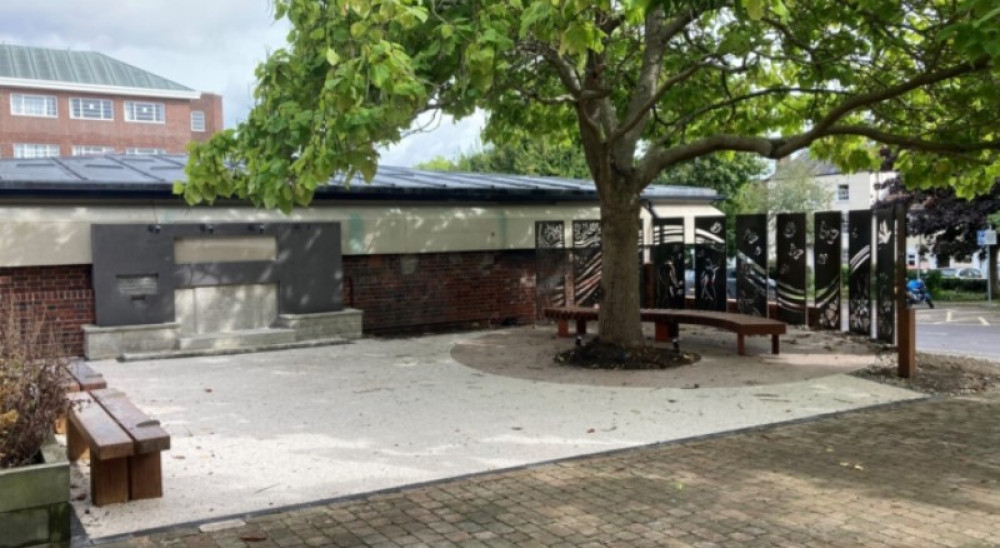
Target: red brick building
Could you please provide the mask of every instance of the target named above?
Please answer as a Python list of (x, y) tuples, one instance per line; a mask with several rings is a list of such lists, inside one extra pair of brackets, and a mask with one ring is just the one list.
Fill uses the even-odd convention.
[(49, 49), (0, 44), (0, 158), (28, 158), (119, 153), (124, 154), (184, 154), (188, 142), (204, 140), (223, 127), (222, 101), (219, 95), (199, 92), (100, 53)]

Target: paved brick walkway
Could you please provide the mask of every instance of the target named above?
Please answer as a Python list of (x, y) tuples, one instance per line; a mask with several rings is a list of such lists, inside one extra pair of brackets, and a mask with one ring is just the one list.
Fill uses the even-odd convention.
[(244, 526), (211, 533), (180, 529), (119, 543), (112, 546), (265, 547), (316, 546), (649, 546), (672, 545), (715, 546), (1000, 546), (1000, 393), (989, 396), (932, 400), (675, 445), (642, 449), (447, 482), (344, 502), (249, 518)]

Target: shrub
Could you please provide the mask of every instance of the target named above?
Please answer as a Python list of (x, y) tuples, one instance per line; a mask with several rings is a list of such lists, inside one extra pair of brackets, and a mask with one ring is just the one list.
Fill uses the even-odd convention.
[(10, 299), (3, 300), (0, 296), (0, 369), (0, 469), (30, 464), (51, 432), (55, 419), (65, 411), (67, 404), (63, 382), (63, 351), (42, 312), (31, 309), (21, 309)]
[(984, 278), (977, 279), (957, 278), (942, 278), (940, 281), (940, 286), (942, 289), (973, 293), (980, 293), (985, 297), (987, 280)]

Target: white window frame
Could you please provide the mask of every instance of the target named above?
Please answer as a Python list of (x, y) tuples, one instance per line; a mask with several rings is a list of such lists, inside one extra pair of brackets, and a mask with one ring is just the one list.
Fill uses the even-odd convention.
[(131, 147), (126, 149), (125, 154), (129, 156), (158, 155), (163, 155), (167, 153), (165, 149), (150, 147)]
[[(165, 124), (165, 104), (156, 102), (128, 101), (124, 101), (124, 121), (131, 123)], [(159, 118), (151, 120), (141, 120), (134, 118), (137, 112), (137, 108), (144, 105), (153, 107), (155, 112), (159, 114)]]
[[(19, 116), (49, 118), (58, 118), (58, 106), (56, 96), (37, 94), (28, 94), (12, 93), (10, 96), (10, 110), (12, 116)], [(24, 101), (26, 98), (41, 99), (45, 101), (45, 113), (41, 114), (29, 113), (25, 111), (25, 105)], [(51, 106), (51, 112), (48, 110)]]
[[(69, 98), (69, 111), (71, 119), (98, 121), (114, 121), (114, 101), (109, 99), (84, 98), (76, 97)], [(101, 117), (93, 117), (82, 115), (85, 111), (83, 104), (89, 101), (101, 103)], [(80, 102), (79, 109), (74, 106), (75, 102)], [(80, 114), (76, 116), (75, 111), (79, 110)], [(108, 117), (104, 117), (105, 112)], [(104, 107), (106, 103), (107, 108)]]
[(850, 184), (838, 184), (837, 191), (837, 200), (841, 202), (850, 201)]
[[(56, 157), (60, 156), (60, 146), (56, 144), (34, 143), (15, 143), (13, 146), (14, 154), (14, 158), (19, 159), (34, 159)], [(45, 152), (39, 155), (39, 149), (45, 147)]]
[(114, 147), (98, 145), (74, 145), (71, 152), (72, 156), (86, 156), (110, 154), (114, 153)]
[[(206, 132), (206, 126), (205, 111), (191, 111), (191, 132)], [(200, 120), (200, 128), (196, 123), (196, 119)]]

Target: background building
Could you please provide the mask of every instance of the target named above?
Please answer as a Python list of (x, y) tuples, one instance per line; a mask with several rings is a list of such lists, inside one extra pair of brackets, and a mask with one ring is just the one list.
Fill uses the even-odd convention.
[(96, 52), (60, 50), (0, 44), (0, 158), (31, 158), (118, 153), (128, 155), (185, 153), (187, 142), (205, 140), (223, 127), (222, 96), (196, 91), (149, 72)]

